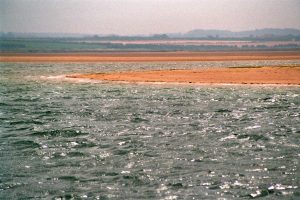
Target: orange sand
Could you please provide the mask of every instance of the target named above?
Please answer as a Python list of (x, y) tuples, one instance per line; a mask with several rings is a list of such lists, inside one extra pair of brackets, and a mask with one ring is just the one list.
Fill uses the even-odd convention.
[(208, 69), (186, 70), (170, 70), (148, 71), (140, 71), (108, 73), (83, 74), (75, 75), (68, 75), (67, 78), (81, 78), (98, 80), (109, 81), (141, 82), (155, 82), (178, 83), (195, 83), (218, 84), (279, 84), (300, 85), (300, 66), (296, 66), (294, 67), (260, 67), (250, 68), (252, 67), (244, 68), (214, 68)]
[(300, 60), (300, 51), (233, 51), (231, 52), (110, 52), (88, 53), (81, 52), (77, 53), (0, 53), (0, 62), (161, 62), (168, 61), (166, 62), (175, 61), (221, 61), (244, 60)]

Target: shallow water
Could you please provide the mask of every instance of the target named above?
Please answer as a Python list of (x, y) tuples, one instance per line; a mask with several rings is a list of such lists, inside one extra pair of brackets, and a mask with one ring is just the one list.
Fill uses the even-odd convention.
[(0, 199), (28, 199), (32, 198), (51, 199), (210, 199), (247, 199), (264, 197), (264, 199), (298, 199), (300, 195), (299, 185), (300, 131), (300, 87), (262, 86), (199, 86), (112, 84), (68, 82), (58, 79), (48, 78), (70, 73), (125, 70), (189, 68), (232, 66), (251, 66), (283, 64), (288, 65), (299, 64), (299, 61), (241, 61), (235, 62), (155, 63), (59, 64), (0, 64)]

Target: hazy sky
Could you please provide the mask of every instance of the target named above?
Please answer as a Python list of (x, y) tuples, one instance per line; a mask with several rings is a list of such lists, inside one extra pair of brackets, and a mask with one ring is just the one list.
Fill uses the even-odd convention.
[(300, 29), (300, 0), (0, 0), (0, 31), (9, 32), (34, 32), (77, 33), (110, 34), (142, 34), (184, 32), (194, 29), (215, 29), (246, 30), (260, 28), (296, 28)]

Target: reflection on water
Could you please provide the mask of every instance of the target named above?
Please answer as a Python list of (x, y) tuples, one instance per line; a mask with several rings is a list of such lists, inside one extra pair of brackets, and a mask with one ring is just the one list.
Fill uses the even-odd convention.
[(80, 83), (40, 80), (40, 76), (52, 76), (69, 73), (121, 70), (131, 69), (166, 68), (187, 68), (236, 65), (257, 65), (257, 62), (246, 62), (233, 63), (209, 62), (200, 63), (166, 64), (121, 64), (0, 64), (0, 199), (58, 198), (71, 199), (211, 199), (222, 198), (226, 199), (255, 198), (264, 197), (268, 199), (296, 199), (300, 197), (299, 187), (300, 91), (299, 87), (241, 86), (200, 86), (136, 85)]

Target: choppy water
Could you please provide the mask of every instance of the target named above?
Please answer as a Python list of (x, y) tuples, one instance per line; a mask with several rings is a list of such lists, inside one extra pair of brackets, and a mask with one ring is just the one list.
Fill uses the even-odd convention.
[[(44, 78), (69, 73), (124, 70), (233, 66), (274, 65), (281, 61), (246, 61), (242, 62), (163, 63), (75, 64), (0, 64), (0, 199), (180, 199), (247, 199), (264, 197), (264, 199), (299, 199), (300, 193), (299, 187), (300, 177), (299, 170), (300, 146), (300, 87), (262, 86), (207, 86), (133, 85), (68, 82)], [(282, 64), (292, 65), (300, 61), (286, 61)]]

